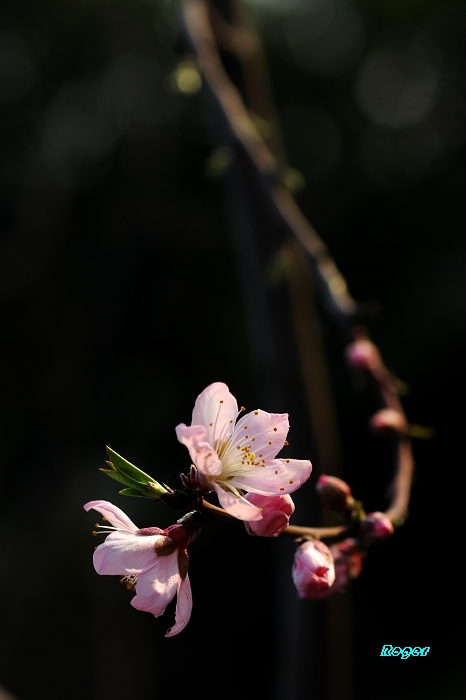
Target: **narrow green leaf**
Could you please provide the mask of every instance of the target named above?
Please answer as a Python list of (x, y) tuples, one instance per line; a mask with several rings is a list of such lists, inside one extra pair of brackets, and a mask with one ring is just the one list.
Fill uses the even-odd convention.
[(147, 497), (145, 494), (141, 493), (138, 489), (134, 488), (126, 488), (119, 491), (120, 496), (121, 495), (137, 497)]
[(106, 462), (113, 468), (110, 470), (102, 469), (100, 470), (115, 480), (141, 495), (155, 499), (159, 499), (169, 491), (150, 476), (143, 472), (112, 450), (111, 448), (107, 447), (107, 452), (111, 461)]
[(110, 470), (100, 468), (100, 471), (111, 478), (127, 486), (131, 486), (133, 481), (125, 475), (112, 469)]
[(106, 449), (114, 469), (125, 474), (137, 482), (141, 483), (156, 482), (153, 478), (129, 462), (127, 460), (107, 446)]

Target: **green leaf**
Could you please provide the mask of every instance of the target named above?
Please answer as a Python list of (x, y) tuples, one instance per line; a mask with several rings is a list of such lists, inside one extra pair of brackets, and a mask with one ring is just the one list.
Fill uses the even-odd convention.
[(126, 488), (119, 491), (120, 496), (121, 495), (139, 497), (147, 497), (145, 494), (141, 493), (138, 489), (134, 488)]
[(113, 469), (106, 469), (100, 468), (100, 471), (108, 476), (113, 479), (127, 486), (132, 486), (135, 482), (129, 478)]
[(125, 474), (137, 482), (141, 483), (156, 482), (153, 478), (139, 469), (107, 446), (106, 450), (112, 465), (114, 469)]
[[(108, 463), (112, 468), (111, 470), (101, 469), (101, 471), (117, 481), (123, 484), (131, 490), (141, 497), (141, 495), (155, 499), (159, 499), (163, 496), (168, 493), (167, 489), (160, 484), (151, 477), (130, 463), (107, 446), (106, 450), (110, 459)], [(123, 495), (137, 495), (134, 493), (126, 493)]]

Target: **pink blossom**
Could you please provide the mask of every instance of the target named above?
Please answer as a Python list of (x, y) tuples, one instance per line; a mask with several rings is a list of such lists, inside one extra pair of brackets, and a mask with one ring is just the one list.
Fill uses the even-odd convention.
[(316, 489), (319, 497), (322, 503), (325, 507), (338, 512), (344, 512), (354, 507), (354, 499), (349, 485), (339, 478), (323, 474), (319, 478), (316, 485)]
[(406, 419), (401, 412), (391, 408), (385, 408), (376, 412), (370, 419), (370, 426), (374, 432), (382, 436), (399, 435), (407, 435), (408, 427)]
[(240, 414), (236, 400), (225, 384), (218, 382), (210, 385), (198, 396), (193, 410), (191, 427), (181, 424), (176, 427), (177, 439), (188, 448), (190, 456), (196, 467), (199, 487), (205, 492), (215, 491), (222, 507), (233, 516), (245, 521), (254, 521), (263, 518), (260, 509), (244, 497), (245, 491), (267, 496), (283, 495), (295, 491), (309, 478), (312, 466), (308, 460), (276, 459), (277, 454), (286, 442), (289, 427), (288, 414), (270, 414), (261, 410), (255, 410), (237, 419)]
[(357, 578), (361, 572), (362, 568), (362, 560), (360, 551), (354, 539), (349, 538), (330, 547), (333, 558), (335, 570), (335, 580), (330, 588), (314, 591), (306, 597), (316, 600), (324, 599), (343, 589), (351, 579)]
[(262, 515), (262, 519), (257, 521), (245, 522), (246, 529), (250, 535), (257, 535), (265, 537), (276, 537), (288, 527), (290, 517), (293, 513), (295, 509), (291, 496), (287, 495), (269, 497), (254, 493), (248, 493), (245, 497), (245, 499), (260, 509)]
[(137, 609), (151, 613), (156, 617), (162, 615), (170, 601), (177, 595), (175, 624), (165, 635), (170, 638), (182, 631), (190, 619), (192, 607), (192, 597), (189, 579), (187, 574), (188, 560), (187, 547), (189, 543), (189, 531), (182, 525), (174, 525), (164, 530), (154, 527), (140, 529), (116, 506), (106, 501), (98, 500), (85, 504), (84, 510), (95, 509), (114, 527), (98, 526), (111, 532), (102, 544), (95, 549), (93, 560), (95, 570), (102, 575), (120, 575), (128, 588), (136, 593), (130, 604)]
[(335, 572), (333, 555), (329, 548), (322, 542), (318, 540), (311, 541), (307, 541), (298, 547), (295, 557), (292, 573), (294, 582), (298, 591), (298, 595), (301, 599), (306, 598), (315, 598), (317, 593), (326, 592), (333, 585), (335, 578)]
[(383, 512), (374, 512), (368, 514), (361, 524), (360, 529), (361, 537), (365, 545), (367, 546), (381, 542), (394, 532), (394, 528), (391, 522)]
[(361, 370), (373, 370), (381, 365), (381, 357), (378, 348), (368, 339), (361, 338), (348, 345), (346, 349), (346, 358), (348, 362), (353, 368)]

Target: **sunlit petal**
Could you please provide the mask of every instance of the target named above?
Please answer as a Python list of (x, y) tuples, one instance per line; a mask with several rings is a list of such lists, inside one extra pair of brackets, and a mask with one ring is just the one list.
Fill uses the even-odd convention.
[(268, 496), (291, 493), (298, 489), (309, 477), (312, 469), (311, 463), (307, 460), (298, 460), (292, 459), (288, 460), (280, 459), (276, 459), (269, 462), (267, 466), (263, 467), (258, 467), (247, 472), (234, 477), (231, 481), (231, 484), (240, 489)]
[(93, 560), (95, 569), (99, 574), (108, 575), (139, 574), (147, 570), (155, 564), (156, 558), (154, 547), (155, 542), (160, 539), (160, 536), (149, 536), (133, 535), (122, 532), (114, 532), (95, 550)]
[(94, 509), (100, 513), (115, 527), (134, 532), (138, 531), (137, 527), (121, 509), (109, 502), (102, 500), (97, 500), (86, 503), (83, 508), (87, 511)]
[(131, 601), (131, 605), (137, 609), (143, 611), (150, 612), (157, 617), (161, 615), (170, 601), (175, 596), (180, 578), (178, 570), (177, 555), (177, 551), (172, 554), (162, 557), (156, 557), (154, 565), (148, 570), (139, 576), (136, 587), (136, 595)]
[(187, 447), (191, 458), (201, 473), (211, 475), (217, 475), (221, 473), (222, 469), (222, 463), (213, 447), (206, 441), (207, 429), (201, 425), (186, 426), (185, 424), (179, 424), (175, 429), (178, 440)]
[(228, 491), (224, 490), (221, 486), (214, 482), (213, 485), (218, 496), (219, 501), (222, 507), (231, 515), (244, 521), (251, 521), (260, 520), (262, 517), (260, 509), (250, 503), (242, 496), (238, 496)]
[(193, 602), (192, 601), (192, 594), (188, 575), (185, 580), (181, 580), (178, 587), (175, 617), (175, 625), (167, 631), (166, 637), (173, 637), (183, 630), (189, 621), (191, 615)]
[(207, 387), (197, 398), (195, 404), (192, 416), (192, 425), (204, 425), (208, 430), (208, 440), (212, 444), (221, 437), (224, 441), (231, 433), (238, 414), (238, 406), (235, 398), (230, 392), (226, 384), (219, 382), (215, 382)]

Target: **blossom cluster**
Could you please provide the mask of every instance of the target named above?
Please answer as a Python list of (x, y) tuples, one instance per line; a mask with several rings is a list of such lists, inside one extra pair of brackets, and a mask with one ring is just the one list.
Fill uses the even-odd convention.
[[(288, 528), (294, 506), (290, 493), (295, 491), (309, 478), (312, 467), (310, 461), (276, 457), (286, 442), (289, 426), (287, 414), (272, 414), (258, 409), (242, 416), (244, 408), (239, 409), (236, 401), (224, 383), (214, 383), (207, 387), (196, 400), (190, 425), (181, 424), (176, 427), (177, 439), (187, 447), (192, 463), (190, 477), (181, 476), (187, 493), (201, 508), (205, 507), (204, 496), (214, 491), (225, 514), (243, 521), (248, 534), (275, 538)], [(157, 527), (138, 528), (120, 508), (106, 501), (96, 500), (85, 504), (85, 511), (95, 510), (111, 525), (97, 525), (98, 531), (108, 536), (94, 551), (94, 567), (99, 575), (117, 575), (135, 595), (130, 602), (133, 607), (159, 617), (176, 595), (175, 623), (165, 635), (171, 637), (182, 631), (191, 617), (192, 595), (188, 572), (188, 545), (198, 536), (203, 514), (195, 510), (164, 530)], [(307, 540), (297, 548), (292, 575), (300, 598), (321, 599), (344, 587), (349, 580), (359, 575), (362, 565), (361, 546), (354, 538), (348, 538), (329, 548), (318, 539)], [(109, 449), (111, 470), (102, 470), (127, 487), (119, 493), (126, 495), (144, 495), (161, 500), (168, 498), (171, 492)], [(349, 486), (339, 479), (322, 475), (316, 487), (324, 505), (340, 512), (348, 512), (356, 507)], [(372, 544), (388, 536), (394, 528), (382, 513), (371, 513), (362, 522), (360, 530), (363, 545)]]

